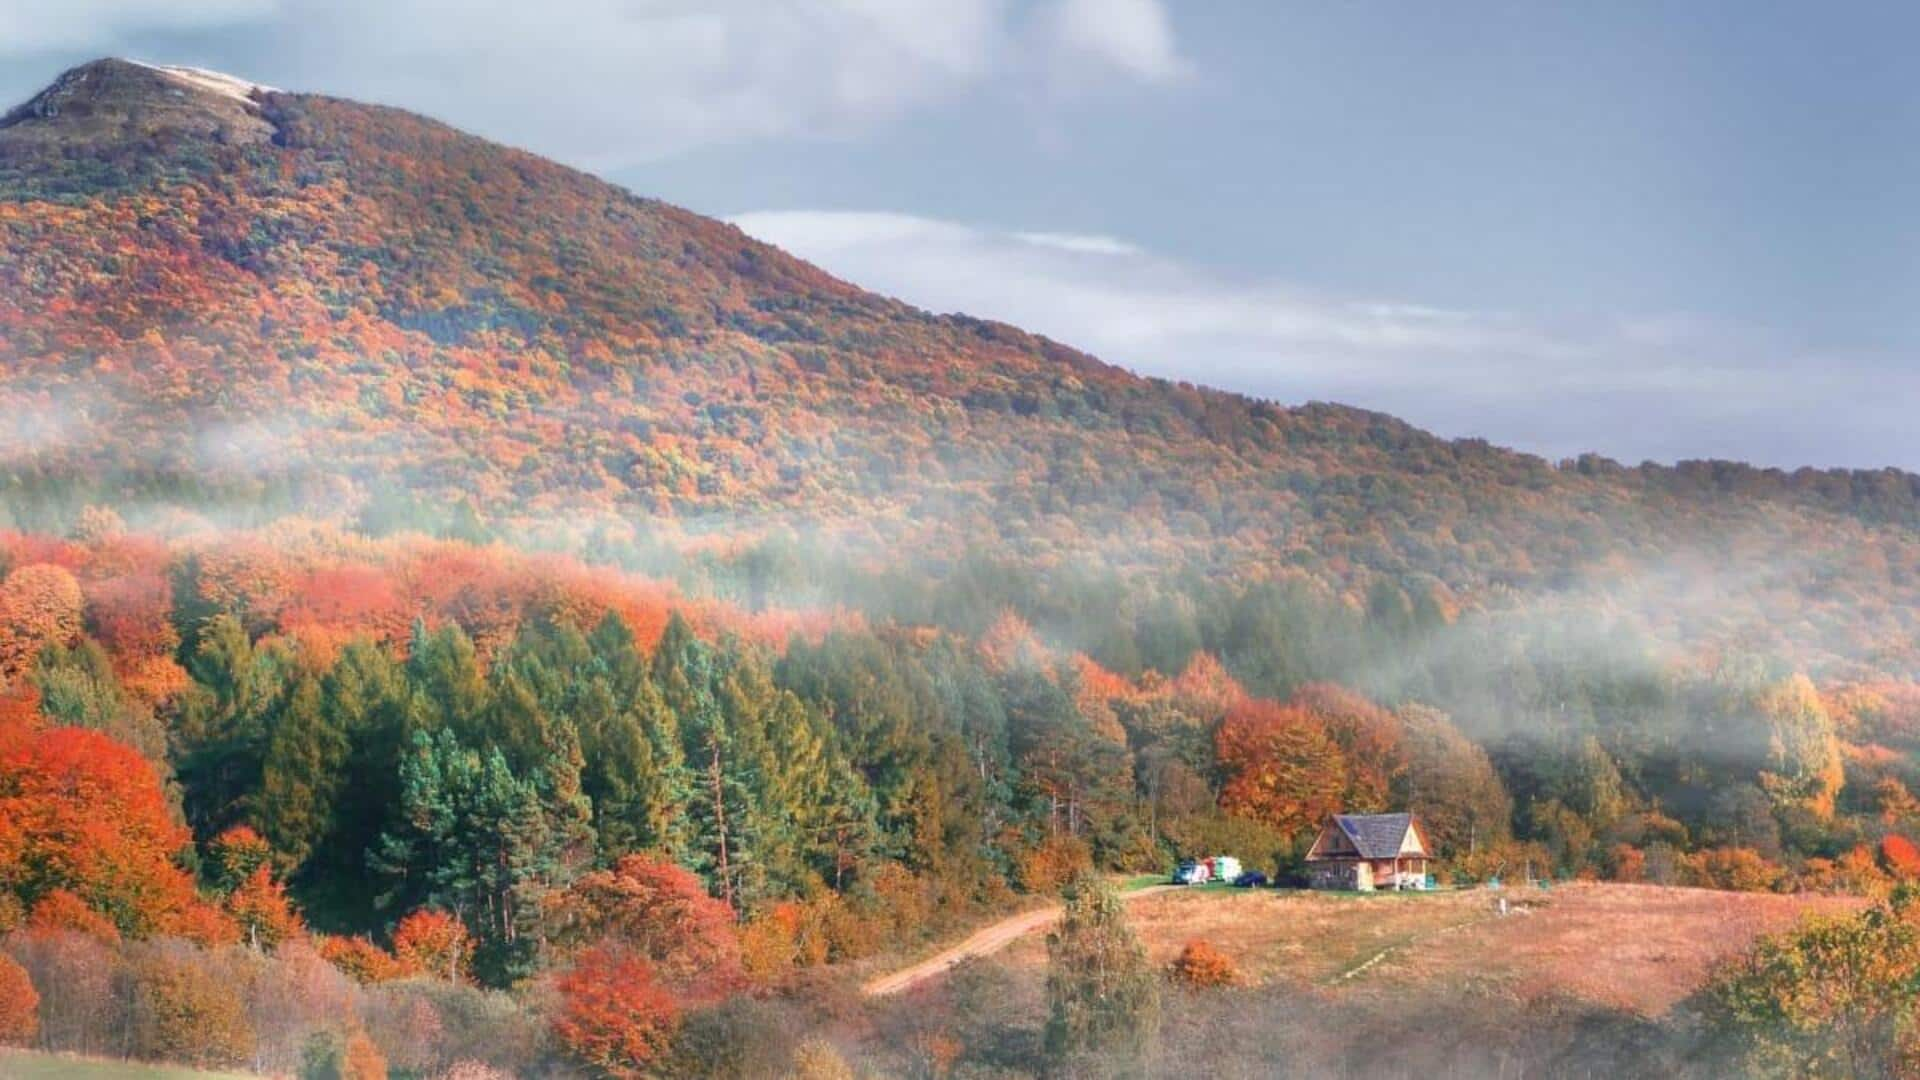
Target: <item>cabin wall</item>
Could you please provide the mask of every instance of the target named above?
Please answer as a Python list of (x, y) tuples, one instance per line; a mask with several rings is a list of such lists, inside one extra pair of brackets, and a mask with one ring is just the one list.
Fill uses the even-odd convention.
[(1354, 860), (1336, 860), (1312, 864), (1308, 867), (1310, 886), (1315, 889), (1343, 891), (1371, 891), (1374, 887), (1373, 867), (1369, 862)]

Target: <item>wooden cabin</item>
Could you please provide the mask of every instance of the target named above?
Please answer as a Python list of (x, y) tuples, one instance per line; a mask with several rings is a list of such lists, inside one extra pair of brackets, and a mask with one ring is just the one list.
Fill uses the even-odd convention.
[(1419, 823), (1410, 813), (1391, 814), (1336, 814), (1324, 825), (1304, 860), (1313, 889), (1358, 891), (1426, 889), (1431, 860), (1430, 849)]

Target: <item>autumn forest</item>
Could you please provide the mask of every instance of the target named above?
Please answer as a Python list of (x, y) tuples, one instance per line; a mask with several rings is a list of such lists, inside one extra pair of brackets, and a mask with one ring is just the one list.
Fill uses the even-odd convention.
[[(1337, 404), (1283, 405), (1139, 377), (1008, 326), (922, 312), (859, 290), (721, 224), (401, 112), (308, 95), (179, 93), (158, 70), (110, 60), (78, 69), (0, 123), (0, 1038), (48, 1050), (312, 1076), (581, 1075), (856, 1075), (826, 1041), (757, 1049), (775, 1031), (827, 1030), (853, 1013), (842, 978), (1065, 890), (1092, 942), (1118, 918), (1086, 883), (1227, 850), (1286, 886), (1329, 813), (1410, 809), (1425, 823), (1448, 885), (1535, 878), (1864, 898), (1863, 933), (1899, 935), (1920, 861), (1920, 478), (1908, 474), (1542, 460)], [(991, 1037), (917, 1048), (914, 1075), (1022, 1075)], [(1723, 976), (1721, 1019), (1779, 1025), (1753, 971)], [(1889, 950), (1920, 972), (1911, 928)], [(1069, 1045), (1031, 1051), (1062, 1076)]]

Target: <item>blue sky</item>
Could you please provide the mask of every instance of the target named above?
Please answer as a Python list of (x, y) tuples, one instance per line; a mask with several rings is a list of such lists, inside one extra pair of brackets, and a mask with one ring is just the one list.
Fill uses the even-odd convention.
[(1291, 401), (1326, 398), (1389, 411), (1448, 435), (1476, 435), (1557, 457), (1591, 449), (1627, 460), (1717, 456), (1784, 464), (1920, 467), (1920, 303), (1920, 67), (1909, 60), (1920, 16), (1904, 5), (1692, 3), (1308, 3), (1147, 0), (556, 0), (5, 0), (0, 3), (0, 95), (20, 100), (67, 66), (102, 53), (209, 66), (275, 85), (400, 104), (591, 169), (634, 189), (723, 217), (855, 281), (927, 307), (1009, 319), (1138, 370)]

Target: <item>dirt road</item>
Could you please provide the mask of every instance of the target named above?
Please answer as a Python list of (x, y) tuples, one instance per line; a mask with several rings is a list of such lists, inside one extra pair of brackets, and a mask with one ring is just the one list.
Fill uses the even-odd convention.
[[(865, 985), (862, 991), (869, 996), (885, 996), (903, 991), (935, 978), (964, 961), (994, 953), (1029, 933), (1049, 926), (1060, 917), (1062, 909), (1058, 904), (1016, 915), (984, 927), (957, 944), (907, 968), (876, 978)], [(1156, 885), (1121, 893), (1121, 899), (1129, 901), (1182, 887), (1171, 885)]]

